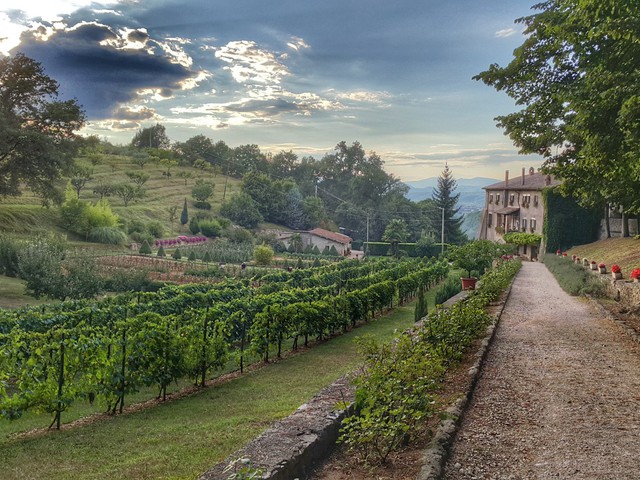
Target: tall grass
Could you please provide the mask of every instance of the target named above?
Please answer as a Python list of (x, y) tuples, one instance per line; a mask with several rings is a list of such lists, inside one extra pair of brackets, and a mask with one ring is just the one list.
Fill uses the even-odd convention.
[(571, 261), (567, 257), (563, 257), (547, 254), (544, 258), (544, 263), (552, 274), (553, 274), (563, 290), (574, 296), (589, 294), (598, 296), (602, 295), (603, 287), (598, 278), (592, 274), (584, 267)]
[(435, 294), (435, 304), (441, 305), (449, 299), (459, 293), (462, 289), (460, 278), (458, 276), (454, 277), (449, 277), (436, 289)]

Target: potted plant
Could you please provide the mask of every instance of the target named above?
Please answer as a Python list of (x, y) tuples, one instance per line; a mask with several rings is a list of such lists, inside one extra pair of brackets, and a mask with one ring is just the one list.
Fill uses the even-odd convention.
[(563, 257), (567, 257), (567, 253), (565, 252), (563, 252), (562, 255)]
[(591, 261), (590, 265), (590, 269), (594, 271), (597, 271), (598, 267), (596, 262), (595, 261)]
[(630, 277), (632, 278), (635, 283), (640, 283), (640, 268), (635, 268), (637, 269), (632, 270)]
[(613, 264), (611, 268), (612, 277), (614, 280), (618, 280), (622, 279), (622, 276), (621, 269), (617, 264)]
[(584, 258), (586, 259), (583, 259), (583, 266), (587, 267), (589, 266), (589, 262), (588, 259)]
[(598, 270), (600, 274), (606, 274), (606, 265), (604, 263), (600, 263), (598, 266)]
[(455, 246), (450, 249), (447, 254), (447, 258), (458, 268), (462, 269), (469, 274), (467, 277), (461, 277), (463, 290), (474, 290), (477, 279), (471, 273), (476, 272), (481, 275), (487, 268), (491, 266), (493, 259), (498, 257), (500, 253), (500, 249), (497, 244), (486, 240), (475, 240), (460, 246)]
[(558, 249), (556, 252), (556, 253), (557, 256), (561, 256), (561, 252), (562, 254), (561, 250)]
[(576, 264), (581, 264), (581, 260), (580, 257), (576, 256), (575, 256), (574, 260)]

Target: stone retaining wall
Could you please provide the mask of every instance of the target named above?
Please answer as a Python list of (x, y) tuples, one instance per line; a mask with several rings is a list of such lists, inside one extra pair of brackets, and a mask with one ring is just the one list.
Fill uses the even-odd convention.
[[(231, 473), (222, 472), (230, 463), (239, 458), (248, 458), (253, 468), (260, 469), (265, 472), (261, 478), (275, 480), (290, 480), (298, 478), (304, 478), (314, 464), (323, 459), (333, 448), (339, 435), (339, 429), (342, 421), (351, 410), (354, 397), (354, 389), (348, 377), (343, 377), (318, 393), (307, 403), (301, 406), (291, 415), (279, 421), (258, 437), (201, 476), (199, 480), (218, 480), (227, 479)], [(350, 405), (346, 410), (338, 407), (345, 402)]]
[(624, 280), (613, 280), (611, 273), (601, 274), (597, 271), (589, 270), (593, 275), (597, 276), (604, 286), (605, 294), (610, 298), (615, 300), (628, 307), (633, 308), (640, 307), (640, 283)]

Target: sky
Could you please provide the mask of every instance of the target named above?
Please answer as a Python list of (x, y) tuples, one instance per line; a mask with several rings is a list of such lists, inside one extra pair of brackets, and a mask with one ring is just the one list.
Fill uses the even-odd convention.
[(509, 97), (471, 78), (494, 63), (507, 65), (514, 49), (523, 42), (523, 26), (513, 20), (531, 14), (536, 0), (321, 0), (98, 0), (0, 0), (0, 56), (21, 52), (43, 64), (46, 73), (60, 83), (61, 97), (78, 99), (89, 119), (81, 135), (96, 135), (115, 144), (128, 144), (139, 129), (161, 123), (171, 141), (183, 141), (200, 134), (232, 146), (256, 143), (264, 153), (293, 150), (299, 157), (310, 155), (320, 159), (340, 142), (359, 142), (367, 152), (376, 152), (384, 161), (386, 170), (406, 182), (440, 175), (446, 162), (457, 178), (485, 177), (502, 178), (507, 168), (516, 176), (522, 167), (540, 167), (540, 156), (520, 156), (510, 140), (495, 124), (494, 117), (517, 109)]

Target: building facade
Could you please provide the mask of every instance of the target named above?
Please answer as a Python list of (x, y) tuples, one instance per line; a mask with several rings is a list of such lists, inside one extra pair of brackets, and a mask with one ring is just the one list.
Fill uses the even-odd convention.
[[(544, 216), (544, 207), (542, 199), (542, 189), (558, 186), (561, 182), (548, 175), (537, 172), (532, 168), (527, 171), (523, 168), (521, 177), (509, 178), (509, 171), (505, 171), (505, 180), (485, 187), (485, 207), (483, 211), (479, 234), (479, 238), (493, 241), (502, 242), (503, 235), (510, 232), (524, 232), (537, 234), (542, 236)], [(519, 254), (532, 259), (537, 258), (538, 250), (536, 246), (519, 247)]]
[(288, 248), (294, 236), (299, 236), (302, 243), (303, 248), (309, 246), (313, 247), (315, 246), (322, 252), (334, 246), (339, 255), (346, 256), (350, 255), (352, 239), (349, 236), (319, 228), (308, 231), (290, 232), (280, 235), (279, 238)]

